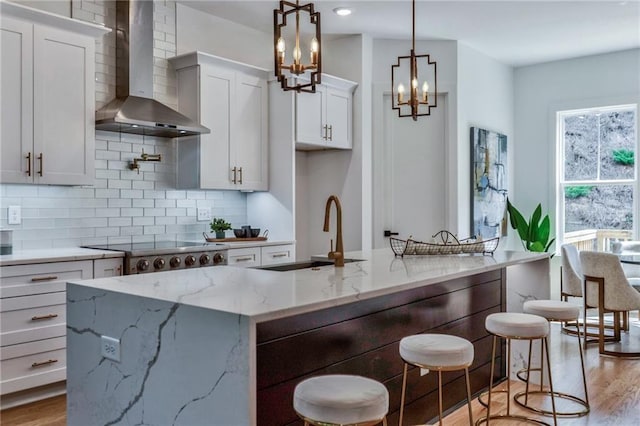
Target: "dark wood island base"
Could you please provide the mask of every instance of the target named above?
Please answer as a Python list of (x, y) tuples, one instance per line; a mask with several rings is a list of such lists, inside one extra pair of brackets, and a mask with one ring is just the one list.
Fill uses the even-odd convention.
[[(471, 390), (474, 395), (487, 388), (489, 383), (492, 340), (484, 326), (486, 315), (506, 310), (506, 269), (473, 275), (340, 306), (257, 324), (257, 423), (261, 426), (301, 424), (292, 408), (293, 391), (297, 383), (308, 377), (324, 374), (357, 374), (383, 382), (390, 392), (390, 406), (388, 424), (397, 424), (400, 405), (403, 363), (399, 355), (399, 342), (404, 336), (428, 332), (452, 334), (468, 339), (473, 343), (475, 352), (474, 364), (470, 367)], [(437, 416), (437, 374), (429, 374), (421, 378), (419, 369), (412, 367), (409, 371), (405, 414), (406, 424), (421, 424)], [(443, 409), (448, 410), (464, 402), (466, 395), (463, 371), (443, 372)], [(497, 367), (494, 382), (506, 378), (505, 348), (503, 343), (496, 355)]]

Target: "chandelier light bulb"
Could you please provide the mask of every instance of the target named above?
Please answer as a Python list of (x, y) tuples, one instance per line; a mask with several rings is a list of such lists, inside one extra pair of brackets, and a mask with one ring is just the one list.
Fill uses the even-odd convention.
[(285, 42), (283, 38), (281, 37), (280, 37), (277, 42), (277, 51), (280, 53), (284, 53), (286, 48)]
[(427, 102), (427, 95), (429, 87), (427, 82), (425, 81), (422, 86), (422, 92), (423, 102)]
[(403, 98), (405, 90), (404, 85), (400, 83), (397, 90), (398, 92), (398, 103), (401, 103), (403, 100)]
[(311, 65), (313, 66), (317, 65), (319, 48), (319, 44), (316, 38), (317, 37), (313, 37), (310, 44), (310, 55)]
[(418, 85), (418, 83), (417, 78), (414, 77), (411, 82), (412, 89), (416, 89)]
[(293, 50), (293, 59), (295, 63), (298, 63), (300, 61), (301, 55), (301, 51), (299, 47), (297, 45)]

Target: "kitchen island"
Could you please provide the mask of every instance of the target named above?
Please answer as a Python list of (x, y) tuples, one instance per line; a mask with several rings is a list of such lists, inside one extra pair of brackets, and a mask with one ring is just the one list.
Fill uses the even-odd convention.
[[(351, 373), (364, 375), (381, 381), (390, 389), (390, 424), (397, 423), (402, 366), (397, 343), (404, 336), (429, 330), (454, 334), (470, 339), (475, 345), (475, 361), (470, 370), (473, 393), (488, 386), (491, 339), (484, 329), (484, 318), (490, 313), (507, 310), (518, 311), (526, 298), (549, 298), (549, 259), (547, 253), (497, 252), (492, 256), (408, 256), (396, 259), (389, 248), (347, 254), (348, 258), (364, 259), (336, 269), (332, 266), (284, 272), (228, 267), (217, 267), (71, 282), (67, 286), (68, 407), (67, 416), (69, 426), (90, 424), (279, 425), (297, 422), (290, 403), (294, 386), (308, 376), (327, 373)], [(427, 420), (437, 412), (434, 375), (421, 378), (418, 369), (410, 370), (406, 419), (413, 424)], [(463, 375), (454, 372), (445, 374), (445, 406), (452, 407), (465, 398)], [(109, 360), (101, 355), (103, 335), (119, 340), (119, 349), (107, 344)], [(505, 377), (504, 346), (497, 356), (500, 365), (495, 378)]]

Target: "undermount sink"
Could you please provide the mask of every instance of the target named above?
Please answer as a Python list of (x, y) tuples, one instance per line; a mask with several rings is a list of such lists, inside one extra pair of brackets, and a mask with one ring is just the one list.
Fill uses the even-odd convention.
[[(304, 269), (317, 268), (323, 266), (333, 265), (335, 261), (331, 260), (307, 260), (297, 262), (284, 264), (269, 266), (258, 267), (254, 269), (277, 271), (288, 271)], [(348, 263), (362, 261), (361, 259), (344, 259), (344, 263)]]

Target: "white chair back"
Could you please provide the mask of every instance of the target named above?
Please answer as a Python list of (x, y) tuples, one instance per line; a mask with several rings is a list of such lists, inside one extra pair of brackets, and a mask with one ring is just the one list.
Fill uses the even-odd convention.
[(588, 306), (596, 307), (599, 305), (598, 292), (598, 284), (588, 280), (588, 277), (604, 278), (604, 306), (606, 310), (621, 311), (627, 311), (640, 309), (640, 293), (633, 288), (629, 283), (626, 278), (619, 259), (617, 255), (609, 253), (588, 251), (582, 251), (580, 254), (580, 260), (585, 278), (586, 296), (586, 302)]
[(578, 297), (583, 297), (583, 276), (582, 267), (580, 263), (580, 258), (578, 250), (575, 245), (567, 244), (561, 245), (562, 267), (562, 288), (563, 292), (571, 296)]

